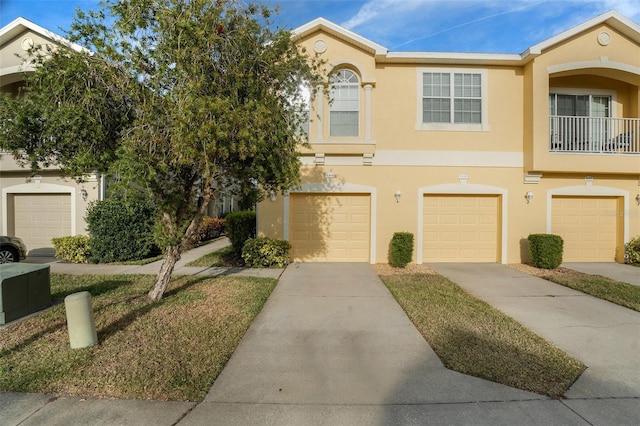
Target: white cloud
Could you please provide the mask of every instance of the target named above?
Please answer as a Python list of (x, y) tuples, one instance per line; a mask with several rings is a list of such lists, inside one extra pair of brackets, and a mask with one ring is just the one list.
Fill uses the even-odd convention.
[(425, 3), (429, 3), (429, 1), (421, 0), (371, 0), (362, 6), (356, 14), (340, 25), (348, 29), (352, 29), (375, 19), (379, 17), (383, 13), (385, 17), (416, 8)]
[(629, 18), (637, 21), (640, 17), (640, 2), (637, 0), (604, 0), (603, 2), (606, 8), (615, 10)]

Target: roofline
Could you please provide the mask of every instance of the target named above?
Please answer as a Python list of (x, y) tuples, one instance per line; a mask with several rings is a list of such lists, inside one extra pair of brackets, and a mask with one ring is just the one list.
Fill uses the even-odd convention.
[(640, 43), (640, 25), (629, 19), (615, 10), (611, 10), (558, 34), (535, 45), (520, 54), (479, 53), (441, 52), (389, 52), (386, 48), (332, 22), (324, 18), (317, 18), (293, 30), (292, 34), (297, 37), (302, 37), (320, 28), (324, 29), (341, 38), (366, 49), (375, 54), (378, 62), (397, 63), (410, 63), (472, 65), (522, 66), (541, 54), (545, 50), (595, 26), (605, 23), (623, 34)]
[(26, 30), (30, 30), (52, 40), (53, 41), (68, 47), (78, 52), (84, 52), (89, 53), (89, 50), (58, 35), (22, 17), (18, 17), (11, 22), (0, 29), (0, 46), (9, 41), (8, 39), (14, 37), (18, 34), (11, 34), (16, 30), (22, 28)]
[(640, 26), (615, 10), (611, 10), (604, 13), (541, 42), (531, 47), (521, 54), (523, 59), (531, 55), (541, 55), (542, 51), (554, 45), (572, 37), (595, 26), (603, 23), (607, 23), (615, 29), (632, 38), (640, 42)]
[(376, 55), (388, 55), (388, 49), (381, 45), (376, 43), (353, 32), (324, 18), (319, 17), (293, 30), (292, 33), (295, 37), (304, 37), (307, 33), (311, 32), (319, 27), (325, 29), (343, 39), (353, 42), (366, 50), (368, 50)]
[(425, 63), (454, 64), (511, 65), (518, 65), (522, 63), (522, 59), (521, 55), (515, 54), (476, 53), (443, 52), (390, 52), (383, 58), (378, 61), (382, 62), (405, 63)]

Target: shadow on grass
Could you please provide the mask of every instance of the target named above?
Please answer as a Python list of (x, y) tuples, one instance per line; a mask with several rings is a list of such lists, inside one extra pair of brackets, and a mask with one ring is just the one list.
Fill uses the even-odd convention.
[[(204, 276), (201, 277), (177, 278), (185, 282), (166, 291), (162, 300), (156, 303), (152, 302), (147, 298), (146, 293), (124, 295), (106, 303), (101, 303), (103, 297), (126, 285), (133, 285), (138, 281), (134, 278), (123, 277), (119, 278), (107, 277), (103, 280), (98, 279), (94, 282), (71, 288), (56, 290), (53, 305), (62, 305), (64, 298), (68, 295), (87, 290), (91, 294), (93, 301), (93, 313), (94, 317), (102, 312), (115, 305), (125, 303), (131, 306), (138, 306), (130, 309), (125, 314), (102, 327), (97, 331), (99, 343), (117, 332), (125, 329), (135, 321), (156, 308), (164, 306), (166, 302), (178, 296), (183, 292), (205, 280), (215, 278)], [(0, 357), (6, 356), (13, 352), (21, 350), (49, 335), (67, 327), (65, 309), (61, 308), (63, 316), (51, 315), (53, 324), (33, 333), (32, 335), (13, 346), (0, 351)], [(82, 278), (73, 277), (74, 281), (82, 282)]]
[(116, 333), (125, 329), (138, 319), (157, 308), (163, 307), (166, 303), (170, 303), (172, 299), (199, 283), (213, 277), (190, 277), (188, 278), (180, 278), (177, 280), (184, 280), (184, 283), (169, 290), (165, 291), (163, 298), (158, 302), (153, 302), (144, 294), (132, 295), (109, 303), (96, 310), (96, 313), (116, 304), (126, 303), (129, 306), (138, 306), (129, 310), (126, 314), (104, 326), (98, 332), (98, 340), (102, 342)]
[(581, 362), (570, 357), (554, 347), (549, 347), (541, 340), (536, 348), (544, 351), (540, 353), (502, 339), (497, 339), (457, 327), (452, 327), (447, 333), (447, 341), (442, 345), (434, 344), (434, 350), (447, 368), (466, 374), (527, 391), (544, 395), (557, 399), (561, 398), (581, 375), (586, 368)]
[[(98, 297), (110, 293), (119, 288), (125, 285), (130, 285), (134, 283), (135, 279), (123, 277), (116, 278), (109, 276), (105, 276), (105, 280), (101, 280), (91, 283), (78, 285), (71, 288), (62, 284), (62, 288), (52, 293), (52, 297), (58, 299), (62, 299), (71, 294), (86, 291), (90, 293), (92, 297)], [(65, 276), (73, 281), (82, 282), (82, 278), (80, 277)]]

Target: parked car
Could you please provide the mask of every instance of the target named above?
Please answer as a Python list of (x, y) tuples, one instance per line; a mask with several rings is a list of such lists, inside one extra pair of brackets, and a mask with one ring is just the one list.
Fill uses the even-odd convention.
[(0, 264), (4, 263), (17, 262), (26, 258), (27, 250), (25, 245), (22, 240), (16, 237), (0, 236)]

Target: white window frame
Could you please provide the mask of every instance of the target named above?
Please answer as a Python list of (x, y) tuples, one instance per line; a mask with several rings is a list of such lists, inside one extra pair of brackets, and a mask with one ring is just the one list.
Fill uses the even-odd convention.
[[(332, 103), (329, 106), (329, 138), (342, 138), (346, 139), (353, 138), (359, 138), (361, 134), (360, 126), (361, 124), (361, 103), (362, 99), (361, 92), (361, 78), (355, 71), (348, 68), (341, 68), (332, 73), (329, 79), (329, 90)], [(333, 76), (343, 71), (348, 71), (354, 75), (357, 81), (356, 82), (344, 83), (341, 85), (348, 86), (352, 86), (356, 88), (358, 96), (357, 102), (358, 106), (357, 110), (351, 110), (348, 112), (355, 112), (357, 118), (356, 135), (345, 136), (332, 134), (332, 113), (334, 110), (332, 106), (333, 100), (333, 89), (334, 83), (332, 83)]]
[[(419, 131), (489, 131), (489, 119), (488, 98), (489, 94), (488, 79), (488, 69), (458, 68), (417, 68), (416, 81), (417, 98), (416, 107), (416, 124), (415, 129)], [(481, 123), (423, 123), (423, 73), (447, 73), (451, 74), (451, 84), (452, 92), (450, 96), (451, 100), (451, 121), (454, 117), (454, 97), (453, 93), (454, 81), (454, 74), (479, 74), (481, 79)]]

